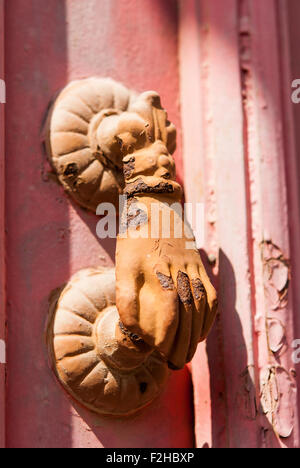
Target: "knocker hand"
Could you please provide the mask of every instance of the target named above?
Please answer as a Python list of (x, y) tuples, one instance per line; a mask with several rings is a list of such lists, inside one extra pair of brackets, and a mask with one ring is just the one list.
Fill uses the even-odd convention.
[[(171, 368), (179, 369), (192, 359), (198, 343), (207, 337), (215, 318), (217, 305), (215, 291), (207, 275), (189, 228), (185, 224), (180, 204), (173, 205), (172, 197), (159, 194), (157, 195), (136, 195), (129, 200), (124, 217), (127, 222), (118, 238), (116, 258), (116, 302), (122, 323), (127, 328), (144, 339), (149, 345), (157, 347), (161, 353), (165, 355)], [(163, 223), (170, 219), (170, 232), (165, 232)]]

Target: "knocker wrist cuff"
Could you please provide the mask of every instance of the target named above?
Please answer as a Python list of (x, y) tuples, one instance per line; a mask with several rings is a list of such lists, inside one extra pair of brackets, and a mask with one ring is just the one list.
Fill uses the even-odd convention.
[(182, 194), (182, 190), (180, 185), (176, 182), (162, 179), (164, 178), (151, 177), (147, 177), (143, 176), (139, 177), (131, 182), (126, 184), (123, 193), (129, 198), (141, 194), (166, 194), (173, 195), (175, 199), (181, 198)]

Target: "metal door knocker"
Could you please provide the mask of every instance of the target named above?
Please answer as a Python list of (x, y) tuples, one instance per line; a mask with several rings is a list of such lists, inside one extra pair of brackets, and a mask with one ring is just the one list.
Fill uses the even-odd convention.
[[(126, 197), (116, 251), (116, 269), (94, 268), (81, 271), (71, 278), (68, 284), (52, 297), (47, 332), (47, 340), (51, 364), (59, 381), (73, 397), (87, 408), (100, 414), (128, 415), (147, 405), (160, 393), (166, 382), (170, 369), (179, 369), (192, 359), (198, 343), (207, 337), (215, 318), (217, 307), (216, 293), (206, 273), (190, 229), (179, 210), (183, 190), (175, 179), (175, 163), (171, 155), (176, 148), (176, 129), (168, 120), (166, 111), (162, 108), (159, 95), (152, 91), (139, 94), (108, 78), (90, 78), (70, 83), (58, 96), (49, 112), (45, 142), (49, 159), (63, 187), (78, 204), (94, 212), (101, 202), (109, 202), (118, 205), (118, 198), (122, 193)], [(166, 237), (155, 213), (165, 213), (171, 220), (169, 233)], [(181, 237), (175, 232), (178, 227), (183, 229)], [(140, 236), (132, 235), (138, 231)]]

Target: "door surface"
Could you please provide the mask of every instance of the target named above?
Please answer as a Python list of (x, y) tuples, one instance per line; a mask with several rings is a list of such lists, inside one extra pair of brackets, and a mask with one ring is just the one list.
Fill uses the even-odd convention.
[(5, 44), (7, 96), (6, 117), (6, 184), (7, 332), (6, 445), (12, 447), (192, 447), (194, 443), (191, 380), (187, 369), (174, 373), (164, 394), (150, 407), (136, 416), (122, 420), (97, 417), (71, 402), (55, 380), (48, 364), (44, 335), (50, 292), (63, 284), (78, 270), (90, 266), (114, 264), (115, 242), (100, 242), (96, 235), (97, 217), (78, 208), (65, 194), (62, 189), (52, 178), (41, 143), (41, 132), (48, 105), (55, 94), (71, 80), (91, 76), (109, 76), (138, 91), (153, 89), (161, 94), (163, 103), (179, 130), (177, 157), (180, 178), (181, 172), (181, 156), (179, 102), (179, 80), (177, 56), (177, 36), (178, 22), (176, 2), (167, 0), (133, 0), (129, 1), (107, 0), (52, 0), (48, 2), (37, 0), (11, 0), (5, 3)]
[[(4, 105), (0, 105), (0, 345), (6, 341), (6, 369), (0, 352), (0, 444), (9, 447), (230, 447), (299, 447), (299, 365), (294, 352), (300, 337), (299, 254), (300, 250), (299, 141), (300, 104), (291, 103), (292, 81), (299, 78), (299, 0), (0, 0), (0, 79), (6, 78), (5, 128)], [(96, 235), (97, 217), (81, 209), (68, 198), (53, 176), (42, 143), (42, 133), (47, 108), (56, 93), (70, 81), (89, 76), (109, 76), (138, 91), (156, 89), (178, 131), (176, 159), (179, 182), (184, 182), (186, 201), (204, 205), (202, 258), (219, 295), (219, 314), (209, 339), (200, 345), (191, 364), (181, 371), (173, 372), (165, 392), (149, 407), (132, 417), (124, 419), (100, 417), (86, 411), (69, 398), (57, 383), (49, 366), (45, 341), (45, 328), (50, 294), (83, 267), (114, 264), (115, 241), (99, 241)]]

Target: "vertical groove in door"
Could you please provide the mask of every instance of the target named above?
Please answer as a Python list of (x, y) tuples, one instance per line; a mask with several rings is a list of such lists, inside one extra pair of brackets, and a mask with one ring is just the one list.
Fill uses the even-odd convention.
[[(183, 137), (183, 150), (185, 193), (186, 201), (194, 204), (193, 212), (195, 216), (197, 204), (204, 204), (205, 208), (204, 218), (205, 228), (201, 225), (198, 242), (201, 242), (201, 256), (216, 288), (217, 267), (212, 268), (206, 260), (218, 255), (216, 226), (213, 219), (216, 208), (215, 177), (216, 172), (213, 147), (213, 130), (210, 120), (210, 99), (212, 91), (209, 80), (209, 46), (204, 3), (197, 0), (179, 0), (179, 55), (181, 106)], [(191, 364), (194, 392), (195, 418), (195, 434), (197, 447), (226, 447), (226, 394), (224, 370), (222, 332), (220, 325), (220, 317), (218, 316), (206, 345), (202, 343), (198, 347), (197, 352)]]

